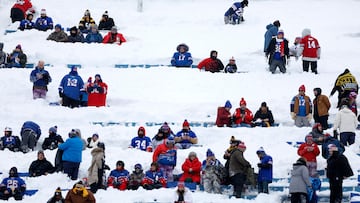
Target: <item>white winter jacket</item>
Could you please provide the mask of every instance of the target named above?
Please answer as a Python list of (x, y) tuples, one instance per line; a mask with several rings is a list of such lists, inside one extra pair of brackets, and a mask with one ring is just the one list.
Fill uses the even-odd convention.
[(341, 109), (337, 114), (335, 120), (333, 128), (333, 130), (337, 130), (339, 127), (340, 133), (345, 132), (355, 132), (355, 131), (357, 127), (357, 120), (356, 115), (345, 105), (341, 107)]

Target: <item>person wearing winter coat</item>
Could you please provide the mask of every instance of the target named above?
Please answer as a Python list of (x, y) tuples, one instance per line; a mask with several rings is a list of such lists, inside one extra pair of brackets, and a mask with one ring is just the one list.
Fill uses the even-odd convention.
[(85, 39), (83, 35), (76, 26), (74, 26), (70, 28), (70, 33), (67, 37), (67, 42), (71, 42), (74, 43), (78, 42), (82, 43), (86, 40)]
[(92, 17), (91, 16), (90, 11), (87, 9), (84, 14), (84, 15), (80, 21), (78, 27), (81, 33), (88, 33), (90, 31), (91, 25), (95, 25), (96, 24)]
[(111, 30), (112, 27), (116, 25), (115, 24), (113, 18), (110, 18), (108, 14), (108, 11), (105, 11), (103, 14), (101, 19), (99, 23), (99, 30)]
[(321, 88), (314, 88), (313, 92), (314, 92), (315, 99), (313, 101), (313, 109), (314, 107), (313, 115), (315, 123), (320, 123), (323, 129), (324, 130), (328, 129), (328, 120), (329, 114), (328, 112), (331, 106), (330, 102), (327, 96), (322, 94), (321, 95), (322, 91)]
[(116, 26), (114, 26), (112, 27), (110, 32), (108, 32), (108, 34), (104, 36), (103, 41), (103, 43), (108, 44), (116, 44), (120, 45), (125, 42), (126, 42), (126, 40), (123, 35), (124, 34), (118, 33), (118, 30)]
[(337, 150), (340, 155), (344, 153), (345, 152), (345, 148), (343, 144), (336, 138), (327, 133), (326, 135), (325, 133), (325, 138), (323, 143), (322, 146), (322, 157), (327, 160), (330, 156), (330, 154), (328, 146), (331, 144), (335, 145), (337, 148)]
[(21, 20), (18, 30), (19, 28), (21, 31), (33, 29), (35, 25), (36, 24), (32, 21), (33, 19), (33, 14), (31, 13), (29, 13), (26, 18), (26, 19)]
[(100, 34), (96, 25), (92, 25), (90, 30), (87, 34), (85, 40), (88, 43), (102, 43), (103, 39), (102, 34), (101, 36), (101, 32)]
[(145, 175), (141, 183), (144, 189), (149, 190), (163, 188), (161, 187), (166, 188), (167, 184), (167, 180), (162, 170), (160, 170), (157, 162), (152, 162), (149, 170), (145, 172)]
[(108, 85), (104, 82), (103, 81), (99, 73), (95, 75), (95, 80), (89, 84), (88, 85), (86, 89), (88, 94), (88, 106), (94, 106), (98, 107), (102, 106), (106, 106), (106, 98), (108, 91)]
[(329, 148), (330, 156), (328, 160), (327, 161), (327, 166), (326, 175), (328, 179), (329, 177), (330, 191), (330, 203), (335, 203), (343, 201), (342, 200), (343, 194), (342, 188), (343, 180), (354, 175), (350, 165), (347, 158), (342, 154), (339, 154), (337, 147), (334, 145), (329, 145), (328, 148)]
[(176, 49), (178, 51), (174, 53), (172, 58), (171, 61), (171, 65), (177, 67), (191, 67), (191, 66), (193, 62), (192, 57), (190, 52), (187, 51), (189, 51), (189, 47), (186, 44), (182, 43), (183, 44), (179, 44)]
[(338, 94), (338, 102), (337, 107), (338, 109), (341, 105), (341, 99), (346, 98), (348, 98), (349, 94), (353, 91), (356, 93), (358, 93), (358, 84), (355, 77), (351, 73), (349, 69), (347, 68), (346, 68), (343, 73), (340, 74), (337, 78), (334, 84), (334, 86), (330, 94), (330, 98), (337, 90)]
[(173, 181), (173, 171), (176, 165), (177, 161), (177, 149), (175, 146), (175, 141), (173, 136), (171, 136), (166, 139), (165, 143), (162, 144), (157, 147), (153, 153), (152, 161), (158, 163), (159, 169), (163, 171), (168, 181)]
[(252, 114), (251, 110), (246, 107), (247, 104), (243, 97), (242, 99), (241, 97), (240, 103), (240, 107), (236, 109), (235, 110), (233, 117), (234, 117), (234, 126), (237, 127), (252, 127), (253, 114)]
[(27, 18), (28, 13), (34, 14), (35, 12), (35, 11), (32, 5), (31, 0), (17, 0), (15, 4), (12, 7), (10, 13), (10, 15), (12, 22), (13, 23), (17, 21), (20, 21)]
[(273, 160), (271, 156), (267, 155), (262, 147), (260, 147), (260, 149), (256, 151), (257, 156), (259, 157), (260, 161), (261, 162), (256, 165), (259, 167), (258, 178), (257, 183), (258, 181), (258, 192), (261, 193), (269, 193), (269, 191), (268, 187), (269, 183), (272, 183), (273, 175)]
[(207, 58), (203, 60), (199, 63), (197, 67), (199, 70), (203, 70), (208, 71), (212, 73), (219, 72), (223, 70), (224, 68), (224, 66), (220, 59), (217, 58), (218, 54), (218, 52), (214, 50), (213, 49), (210, 53), (210, 58)]
[(89, 148), (95, 148), (97, 147), (99, 142), (100, 142), (99, 138), (99, 134), (98, 133), (94, 133), (92, 136), (87, 138), (87, 142), (86, 147)]
[(4, 68), (7, 67), (7, 57), (8, 57), (6, 52), (3, 51), (4, 43), (0, 42), (0, 68)]
[(152, 147), (152, 143), (150, 138), (146, 136), (146, 132), (144, 127), (142, 126), (140, 126), (137, 133), (138, 134), (136, 137), (132, 138), (129, 148), (133, 148), (148, 152), (152, 152), (153, 148)]
[(277, 20), (272, 23), (273, 24), (268, 24), (266, 27), (266, 31), (264, 35), (264, 49), (263, 49), (265, 53), (267, 52), (270, 42), (273, 39), (271, 38), (275, 38), (278, 33), (278, 30), (280, 26), (281, 25), (279, 20)]
[(230, 179), (230, 181), (234, 188), (233, 195), (237, 198), (241, 198), (242, 190), (243, 192), (243, 187), (249, 177), (247, 177), (248, 171), (251, 167), (250, 163), (245, 159), (243, 154), (246, 149), (246, 147), (244, 143), (240, 143), (237, 147), (232, 150), (229, 159), (229, 166), (228, 171)]
[(66, 106), (71, 108), (78, 107), (79, 107), (81, 98), (80, 99), (81, 91), (84, 91), (84, 83), (82, 79), (79, 75), (76, 66), (72, 66), (70, 72), (61, 79), (60, 85), (58, 89), (59, 91), (59, 95), (62, 99), (62, 106)]
[(64, 142), (61, 136), (62, 135), (57, 134), (57, 126), (54, 126), (49, 128), (49, 136), (45, 138), (43, 143), (42, 145), (42, 149), (44, 150), (48, 149), (53, 150), (58, 148), (58, 145)]
[(30, 80), (33, 84), (33, 99), (43, 98), (44, 100), (46, 97), (46, 95), (48, 90), (47, 86), (51, 81), (52, 83), (52, 79), (48, 71), (44, 69), (45, 62), (41, 60), (40, 60), (35, 68), (31, 73), (30, 76)]
[(297, 61), (298, 59), (298, 55), (300, 54), (298, 54), (300, 46), (300, 43), (302, 38), (300, 37), (296, 37), (292, 46), (289, 47), (289, 52), (290, 56), (294, 56)]
[(104, 143), (100, 142), (99, 142), (95, 148), (91, 151), (92, 159), (90, 167), (88, 169), (88, 184), (89, 182), (91, 192), (96, 193), (98, 189), (102, 189), (106, 188), (104, 184), (104, 177), (105, 169), (109, 168), (105, 164), (105, 147)]
[(15, 200), (20, 201), (23, 199), (24, 194), (26, 190), (26, 185), (25, 181), (21, 178), (19, 177), (17, 168), (16, 167), (12, 167), (9, 171), (9, 177), (3, 179), (1, 183), (0, 184), (0, 200), (7, 200), (11, 197), (14, 197)]
[(300, 158), (293, 164), (293, 168), (291, 172), (291, 175), (289, 187), (289, 192), (291, 195), (291, 203), (303, 203), (307, 202), (307, 189), (312, 187), (311, 186), (309, 172), (307, 167), (306, 166), (306, 162), (303, 158)]
[(323, 128), (321, 124), (319, 123), (315, 123), (312, 128), (312, 131), (308, 134), (311, 135), (314, 142), (318, 145), (322, 145), (323, 141), (324, 142), (327, 135), (324, 134)]
[(289, 52), (288, 40), (284, 37), (284, 32), (283, 30), (279, 30), (276, 37), (272, 39), (271, 40), (266, 52), (266, 57), (268, 57), (269, 69), (269, 70), (273, 75), (275, 72), (278, 66), (281, 73), (286, 73), (286, 67), (287, 61), (290, 57)]
[(356, 103), (357, 93), (355, 92), (350, 92), (349, 97), (349, 107), (353, 113), (357, 116), (357, 101)]
[(76, 180), (78, 177), (79, 168), (80, 164), (82, 161), (82, 153), (83, 143), (81, 139), (76, 133), (74, 129), (72, 129), (72, 130), (69, 134), (69, 138), (63, 143), (58, 146), (59, 150), (63, 150), (62, 158), (62, 162), (64, 173), (68, 175), (72, 180)]
[(53, 197), (52, 197), (46, 202), (49, 203), (65, 203), (65, 200), (62, 195), (61, 189), (59, 186), (55, 191)]
[(7, 61), (8, 61), (7, 67), (10, 68), (14, 67), (19, 68), (24, 68), (27, 62), (27, 56), (22, 50), (22, 48), (20, 44), (16, 46), (16, 47), (13, 51), (8, 57)]
[(33, 161), (30, 166), (29, 169), (29, 177), (34, 177), (51, 174), (51, 173), (55, 172), (55, 169), (53, 165), (45, 158), (44, 152), (43, 150), (39, 150), (37, 156), (38, 156), (37, 160)]
[(45, 9), (41, 9), (40, 16), (35, 22), (35, 28), (39, 30), (39, 31), (43, 31), (52, 30), (53, 28), (53, 22), (52, 18), (47, 16), (46, 11)]
[(224, 127), (224, 126), (228, 127), (232, 127), (233, 121), (232, 123), (233, 118), (230, 112), (230, 110), (232, 107), (232, 105), (228, 99), (223, 107), (218, 107), (217, 112), (217, 116), (216, 121), (215, 123), (217, 127)]
[(32, 121), (27, 121), (23, 123), (20, 134), (21, 136), (21, 149), (23, 153), (26, 153), (30, 151), (30, 150), (33, 151), (41, 135), (41, 130), (40, 126), (36, 123)]
[(198, 139), (195, 133), (190, 129), (190, 125), (188, 121), (186, 119), (183, 123), (183, 129), (176, 134), (174, 138), (176, 143), (175, 146), (179, 149), (186, 149), (190, 148), (193, 144), (197, 144), (198, 143)]
[(219, 194), (221, 193), (221, 189), (222, 179), (224, 177), (225, 173), (225, 168), (215, 156), (213, 152), (209, 149), (208, 149), (206, 153), (206, 158), (202, 163), (202, 181), (204, 188), (205, 192)]
[(302, 55), (303, 69), (304, 73), (309, 71), (309, 66), (311, 66), (311, 71), (316, 74), (318, 73), (317, 66), (317, 62), (320, 58), (321, 53), (321, 49), (317, 39), (311, 35), (311, 30), (307, 28), (305, 28), (302, 32), (302, 39), (300, 43), (299, 53), (299, 56)]
[(312, 177), (316, 177), (318, 176), (317, 171), (317, 162), (316, 157), (319, 156), (320, 152), (320, 151), (317, 144), (314, 142), (311, 134), (305, 136), (305, 143), (301, 144), (299, 147), (297, 152), (299, 156), (303, 157), (306, 161), (306, 164), (308, 168), (309, 174)]
[(224, 69), (225, 73), (235, 73), (237, 72), (237, 68), (236, 61), (234, 58), (235, 57), (233, 57), (229, 59), (229, 62)]
[(225, 24), (231, 24), (236, 25), (234, 24), (239, 24), (244, 21), (243, 15), (244, 11), (244, 8), (248, 6), (248, 0), (244, 0), (241, 2), (237, 2), (233, 3), (231, 7), (225, 12), (224, 16), (224, 20)]
[(4, 134), (4, 136), (0, 138), (0, 150), (8, 149), (11, 151), (15, 152), (20, 151), (21, 142), (19, 137), (17, 136), (12, 135), (12, 129), (9, 127), (5, 127)]
[(202, 165), (200, 161), (199, 161), (195, 152), (190, 152), (187, 159), (186, 159), (182, 165), (183, 174), (182, 175), (179, 179), (179, 181), (186, 182), (193, 182), (199, 185), (201, 177), (200, 179), (201, 164)]
[(109, 176), (107, 182), (108, 187), (112, 187), (121, 190), (126, 190), (128, 185), (129, 179), (129, 174), (128, 170), (124, 169), (125, 165), (123, 161), (117, 161), (116, 165), (116, 169), (115, 169), (111, 171)]
[(290, 105), (291, 118), (295, 121), (295, 126), (300, 127), (302, 127), (307, 126), (307, 127), (311, 126), (310, 123), (312, 116), (312, 103), (310, 98), (306, 95), (305, 94), (305, 87), (306, 86), (302, 85), (299, 88), (299, 94), (293, 97), (293, 98)]
[(65, 198), (65, 203), (96, 203), (96, 201), (95, 197), (91, 191), (86, 188), (82, 181), (80, 181), (75, 184), (74, 184), (73, 188), (69, 190)]
[(49, 40), (57, 42), (66, 42), (68, 41), (68, 37), (66, 33), (63, 30), (63, 29), (60, 24), (56, 24), (55, 27), (54, 33), (53, 31), (47, 38), (47, 40)]
[(159, 145), (164, 144), (168, 137), (173, 136), (175, 135), (168, 125), (167, 122), (164, 122), (163, 124), (158, 131), (158, 132), (152, 139), (152, 147), (154, 151)]
[(334, 137), (338, 138), (337, 137), (337, 133), (338, 135), (337, 129), (339, 129), (340, 135), (340, 142), (345, 146), (351, 145), (354, 144), (355, 140), (355, 131), (357, 127), (358, 123), (356, 116), (348, 107), (349, 101), (347, 98), (343, 98), (345, 99), (342, 99), (341, 106), (337, 114), (336, 115), (333, 127)]
[(177, 188), (174, 193), (174, 197), (173, 199), (175, 200), (174, 203), (191, 203), (193, 202), (191, 192), (187, 187), (186, 189), (184, 182), (179, 181), (177, 187)]
[(134, 167), (134, 170), (130, 175), (128, 187), (128, 189), (135, 190), (137, 190), (141, 185), (142, 181), (145, 176), (143, 169), (141, 164), (137, 163)]
[(255, 126), (268, 127), (270, 127), (274, 125), (274, 120), (272, 112), (269, 109), (266, 103), (267, 102), (263, 102), (262, 101), (261, 106), (257, 112), (256, 112), (254, 117), (253, 120)]

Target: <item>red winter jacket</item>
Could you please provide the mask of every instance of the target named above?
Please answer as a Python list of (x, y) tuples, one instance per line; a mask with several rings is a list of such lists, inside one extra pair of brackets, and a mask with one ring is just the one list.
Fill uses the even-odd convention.
[(227, 127), (231, 126), (231, 121), (229, 116), (231, 116), (231, 113), (224, 108), (226, 107), (218, 107), (217, 114), (216, 125), (219, 127), (224, 127), (224, 125), (229, 126)]
[(120, 45), (125, 42), (126, 42), (126, 39), (124, 37), (121, 33), (117, 33), (115, 38), (112, 38), (112, 34), (110, 31), (103, 39), (103, 43), (115, 43), (119, 45)]
[(23, 13), (24, 15), (24, 19), (26, 19), (27, 15), (26, 17), (26, 13), (30, 8), (30, 10), (33, 14), (35, 12), (33, 8), (32, 10), (32, 2), (31, 4), (30, 0), (24, 0), (24, 3), (22, 4), (15, 3), (12, 8), (16, 8), (20, 9)]
[[(298, 149), (298, 155), (305, 158), (307, 161), (312, 162), (316, 162), (316, 158), (320, 153), (320, 151), (317, 144), (315, 143), (310, 144), (304, 143), (303, 144), (302, 143)], [(314, 148), (311, 151), (307, 150), (311, 148)]]
[[(197, 183), (201, 183), (200, 182), (201, 162), (197, 159), (199, 158), (195, 158), (191, 161), (188, 157), (183, 164), (182, 166), (182, 170), (184, 171), (182, 176), (180, 177), (179, 181), (183, 181), (184, 182), (187, 178), (191, 178), (193, 182)], [(191, 167), (192, 171), (190, 173), (190, 169)]]
[(251, 111), (247, 108), (244, 110), (244, 115), (242, 118), (241, 113), (241, 108), (237, 108), (235, 111), (234, 116), (235, 121), (234, 119), (235, 124), (240, 124), (242, 123), (251, 124), (253, 119), (253, 115)]
[(166, 143), (162, 143), (164, 144), (159, 144), (161, 145), (157, 146), (153, 154), (153, 162), (157, 162), (160, 154), (165, 154), (170, 150), (177, 149), (174, 147), (175, 148), (171, 148), (167, 147)]
[[(87, 88), (89, 94), (88, 95), (88, 106), (97, 106), (97, 107), (106, 105), (106, 97), (108, 88), (107, 84), (103, 82), (98, 82), (100, 83), (91, 83)], [(96, 86), (100, 87), (100, 91), (99, 92), (97, 87), (96, 89)]]
[(219, 72), (224, 69), (224, 64), (223, 66), (222, 62), (218, 59), (207, 58), (203, 60), (197, 66), (200, 70), (204, 68), (206, 70), (204, 71), (209, 71), (213, 73), (215, 72)]

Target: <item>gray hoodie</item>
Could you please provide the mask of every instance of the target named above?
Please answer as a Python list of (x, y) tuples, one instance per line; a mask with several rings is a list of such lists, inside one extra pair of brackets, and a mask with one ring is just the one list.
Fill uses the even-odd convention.
[(293, 165), (293, 171), (292, 169), (291, 176), (289, 189), (289, 193), (303, 193), (307, 194), (307, 187), (310, 187), (311, 185), (309, 177), (309, 172), (305, 162), (303, 163), (302, 163), (298, 161)]

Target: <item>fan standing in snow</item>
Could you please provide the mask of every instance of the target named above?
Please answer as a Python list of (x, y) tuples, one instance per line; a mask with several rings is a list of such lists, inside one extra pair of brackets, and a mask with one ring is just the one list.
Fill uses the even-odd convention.
[(103, 41), (103, 43), (113, 44), (117, 44), (120, 45), (125, 42), (126, 42), (126, 40), (122, 34), (117, 32), (119, 31), (118, 30), (116, 26), (114, 26), (112, 27), (110, 32), (108, 32), (108, 34), (104, 36)]
[(228, 99), (223, 107), (218, 107), (217, 111), (217, 115), (216, 122), (217, 127), (231, 127), (233, 123), (232, 120), (233, 117), (232, 116), (230, 110), (232, 107), (232, 105)]
[(175, 146), (175, 141), (173, 136), (169, 136), (165, 142), (165, 143), (159, 145), (154, 151), (152, 160), (153, 162), (157, 162), (159, 167), (164, 173), (168, 181), (173, 181), (173, 171), (176, 165), (177, 161), (177, 149)]
[(91, 151), (92, 159), (90, 167), (88, 169), (88, 182), (90, 186), (90, 190), (94, 193), (96, 193), (98, 189), (105, 189), (106, 187), (104, 184), (104, 178), (105, 170), (107, 169), (111, 169), (106, 165), (105, 164), (105, 147), (104, 143), (100, 142), (98, 142), (96, 147)]
[(281, 25), (279, 20), (277, 20), (272, 23), (273, 24), (269, 24), (266, 26), (266, 30), (267, 30), (264, 35), (264, 52), (266, 53), (269, 46), (271, 39), (277, 36), (278, 32), (278, 30), (280, 26)]
[(146, 132), (144, 127), (142, 126), (140, 126), (137, 132), (138, 135), (136, 137), (132, 138), (129, 148), (133, 148), (138, 149), (143, 151), (152, 152), (152, 143), (150, 138), (146, 136)]
[(12, 167), (9, 172), (9, 177), (3, 179), (0, 185), (0, 199), (3, 200), (7, 200), (11, 197), (14, 197), (15, 200), (22, 200), (26, 189), (26, 185), (24, 180), (19, 177), (17, 168), (16, 167)]
[(90, 31), (91, 25), (95, 25), (96, 24), (92, 17), (91, 16), (90, 11), (87, 9), (84, 13), (84, 15), (80, 21), (78, 26), (80, 31), (82, 32), (80, 33), (88, 33)]
[(257, 156), (259, 157), (260, 161), (261, 162), (256, 165), (259, 167), (258, 180), (258, 192), (261, 193), (269, 193), (269, 191), (268, 187), (269, 183), (272, 183), (273, 173), (273, 162), (272, 157), (266, 154), (262, 146), (260, 149), (256, 151)]
[(314, 107), (313, 115), (315, 123), (320, 123), (322, 127), (323, 131), (324, 130), (328, 129), (328, 120), (329, 114), (328, 112), (331, 106), (330, 102), (327, 96), (322, 94), (321, 95), (322, 91), (321, 88), (314, 88), (313, 92), (315, 97), (313, 101), (313, 109)]
[(291, 118), (295, 121), (295, 126), (299, 127), (310, 126), (310, 122), (312, 118), (312, 103), (310, 99), (306, 94), (305, 96), (305, 87), (306, 86), (302, 85), (299, 88), (299, 94), (293, 97), (293, 98), (290, 105)]
[(351, 73), (348, 68), (346, 68), (343, 73), (340, 74), (337, 78), (334, 84), (334, 86), (330, 94), (330, 98), (337, 90), (338, 94), (338, 103), (337, 108), (341, 107), (340, 106), (341, 100), (342, 98), (346, 98), (349, 96), (350, 92), (355, 91), (353, 92), (358, 93), (358, 84), (355, 77)]
[(270, 127), (274, 125), (274, 120), (273, 115), (271, 111), (267, 105), (266, 102), (262, 102), (261, 105), (261, 106), (257, 112), (256, 112), (254, 117), (253, 120), (255, 126), (268, 127)]
[(307, 28), (305, 28), (302, 32), (302, 39), (300, 43), (299, 54), (299, 56), (302, 55), (303, 66), (303, 70), (304, 72), (308, 72), (309, 70), (309, 66), (311, 66), (311, 71), (316, 74), (318, 73), (317, 66), (317, 60), (319, 60), (320, 59), (321, 49), (317, 39), (312, 36), (311, 35), (311, 30)]
[(203, 70), (208, 71), (212, 73), (219, 72), (224, 69), (224, 66), (220, 59), (217, 58), (218, 54), (218, 52), (214, 50), (213, 49), (210, 53), (210, 58), (207, 58), (201, 61), (197, 66), (199, 70)]
[(41, 13), (40, 11), (41, 16), (38, 18), (37, 19), (35, 23), (35, 28), (41, 31), (46, 31), (50, 29), (51, 31), (53, 28), (53, 22), (52, 18), (47, 16), (46, 9), (41, 9)]
[(121, 190), (126, 190), (127, 188), (128, 183), (129, 179), (129, 174), (128, 170), (124, 169), (125, 165), (123, 161), (117, 161), (116, 165), (116, 169), (115, 169), (111, 171), (107, 181), (108, 186), (111, 187)]
[(178, 149), (186, 149), (190, 148), (193, 144), (197, 144), (198, 143), (198, 139), (195, 133), (190, 129), (190, 125), (188, 121), (186, 119), (183, 123), (183, 129), (176, 134), (174, 138), (176, 144), (175, 144)]
[(43, 150), (39, 150), (37, 154), (37, 160), (33, 161), (30, 166), (29, 169), (29, 175), (30, 177), (34, 177), (51, 174), (51, 173), (55, 172), (55, 168), (54, 167), (45, 157), (44, 152)]
[(225, 24), (231, 24), (236, 25), (234, 24), (239, 24), (244, 21), (243, 15), (244, 11), (244, 7), (247, 7), (248, 5), (248, 0), (244, 0), (241, 2), (236, 2), (225, 12), (224, 19)]
[(72, 66), (70, 72), (62, 78), (59, 88), (59, 95), (62, 99), (62, 106), (66, 106), (71, 108), (78, 107), (79, 107), (81, 99), (80, 92), (85, 90), (84, 89), (84, 83), (82, 79), (78, 74), (77, 68), (76, 66)]
[(11, 151), (16, 152), (20, 150), (21, 141), (20, 140), (18, 136), (16, 136), (12, 135), (12, 129), (9, 127), (5, 127), (4, 134), (4, 136), (0, 138), (0, 150), (8, 149)]
[(108, 11), (105, 11), (103, 14), (101, 19), (99, 23), (99, 30), (111, 30), (112, 27), (116, 25), (115, 24), (113, 18), (110, 18), (108, 14)]
[(311, 188), (311, 184), (310, 179), (308, 168), (306, 166), (306, 162), (303, 158), (300, 158), (293, 164), (293, 168), (291, 172), (291, 175), (289, 187), (289, 192), (291, 195), (291, 202), (298, 203), (303, 203), (307, 202), (307, 196), (308, 188)]
[(33, 82), (33, 99), (43, 98), (44, 100), (46, 97), (46, 95), (48, 90), (47, 86), (52, 80), (52, 79), (48, 71), (44, 69), (45, 62), (41, 60), (40, 60), (34, 70), (31, 72), (30, 77), (30, 81)]
[(266, 57), (268, 57), (268, 62), (270, 66), (269, 68), (270, 72), (274, 74), (276, 70), (278, 66), (281, 73), (286, 73), (286, 67), (287, 61), (290, 57), (289, 53), (288, 40), (284, 38), (284, 32), (283, 30), (279, 30), (277, 36), (271, 40), (267, 49), (266, 53)]
[(178, 51), (174, 53), (172, 58), (171, 61), (171, 65), (177, 67), (191, 67), (191, 66), (193, 62), (192, 57), (190, 52), (187, 51), (189, 51), (189, 47), (186, 44), (182, 43), (183, 44), (179, 44), (176, 49)]

